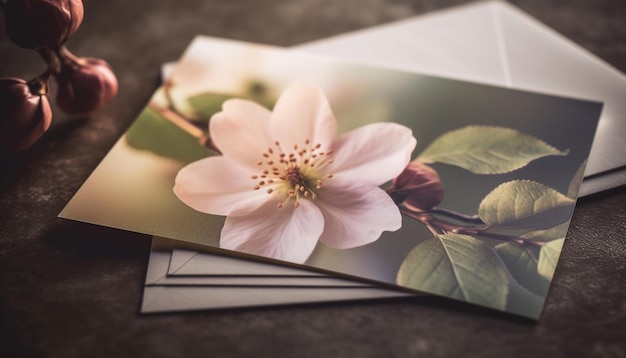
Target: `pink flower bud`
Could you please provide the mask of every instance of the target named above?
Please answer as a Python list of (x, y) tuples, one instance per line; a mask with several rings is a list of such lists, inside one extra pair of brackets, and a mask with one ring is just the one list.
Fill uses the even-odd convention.
[(444, 188), (436, 171), (425, 164), (418, 161), (412, 161), (400, 175), (393, 180), (392, 185), (389, 191), (394, 199), (398, 204), (402, 203), (408, 207), (415, 210), (426, 211), (431, 209), (436, 206), (443, 200), (444, 194)]
[(57, 47), (65, 43), (68, 39), (78, 28), (83, 20), (84, 10), (82, 0), (8, 0), (4, 8), (6, 28), (9, 38), (20, 47), (38, 49), (47, 49)]
[(78, 58), (69, 53), (69, 51), (65, 50), (62, 52), (61, 67), (60, 73), (55, 74), (58, 84), (57, 103), (61, 109), (70, 114), (88, 114), (95, 111), (110, 101), (116, 96), (118, 88), (118, 82), (110, 66), (104, 60), (93, 58)]
[(46, 96), (47, 90), (47, 84), (39, 78), (29, 82), (18, 78), (0, 78), (0, 148), (12, 151), (19, 151), (27, 148), (39, 139), (44, 132), (49, 128), (52, 118), (52, 114), (49, 102)]

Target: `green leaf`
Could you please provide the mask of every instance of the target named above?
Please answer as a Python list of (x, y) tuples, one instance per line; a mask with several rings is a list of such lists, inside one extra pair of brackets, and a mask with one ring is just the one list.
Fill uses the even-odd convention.
[(569, 221), (575, 205), (575, 200), (567, 197), (553, 189), (537, 182), (525, 180), (516, 180), (501, 184), (486, 196), (479, 205), (478, 214), (485, 224), (492, 227), (488, 232), (496, 232), (504, 234), (518, 235), (532, 231), (549, 229), (555, 226)]
[(457, 166), (477, 174), (497, 174), (506, 173), (523, 167), (533, 160), (552, 155), (566, 155), (568, 151), (560, 151), (541, 140), (513, 129), (489, 126), (477, 126), (466, 127), (443, 134), (420, 154), (419, 160), (426, 163), (433, 163), (437, 162)]
[(526, 245), (514, 242), (504, 242), (495, 247), (496, 251), (504, 263), (515, 280), (524, 287), (541, 296), (546, 296), (550, 283), (546, 278), (539, 274), (537, 269), (539, 257), (539, 247), (535, 245)]
[(236, 98), (232, 95), (209, 93), (202, 93), (188, 98), (188, 102), (195, 111), (198, 117), (203, 118), (206, 120), (216, 113), (221, 111), (223, 102), (229, 99)]
[(585, 168), (587, 163), (586, 159), (578, 169), (571, 181), (568, 188), (567, 196), (571, 198), (576, 199), (578, 195), (580, 187), (582, 183), (584, 175)]
[(223, 102), (230, 99), (236, 98), (247, 99), (255, 102), (269, 109), (273, 107), (273, 101), (270, 99), (265, 97), (265, 93), (252, 92), (239, 96), (240, 95), (235, 96), (227, 94), (211, 93), (204, 93), (193, 96), (188, 99), (189, 103), (199, 117), (207, 120), (214, 114), (221, 111)]
[(524, 234), (519, 237), (526, 240), (542, 242), (546, 242), (562, 238), (565, 238), (569, 226), (569, 222), (565, 222), (552, 228), (544, 230), (538, 230), (529, 232)]
[(508, 288), (508, 277), (506, 269), (494, 251), (483, 242), (470, 236), (457, 234), (449, 234), (427, 240), (419, 244), (411, 250), (401, 265), (397, 277), (398, 284), (411, 288), (457, 299), (502, 310), (506, 307)]
[(125, 136), (126, 143), (135, 149), (148, 151), (160, 156), (179, 161), (183, 163), (189, 163), (208, 156), (212, 153), (208, 149), (201, 145), (197, 139), (182, 130), (163, 117), (155, 110), (147, 107), (129, 129)]
[(558, 240), (551, 241), (547, 243), (541, 248), (539, 256), (538, 268), (538, 273), (549, 280), (552, 280), (556, 265), (562, 249), (564, 243), (564, 239), (556, 239)]

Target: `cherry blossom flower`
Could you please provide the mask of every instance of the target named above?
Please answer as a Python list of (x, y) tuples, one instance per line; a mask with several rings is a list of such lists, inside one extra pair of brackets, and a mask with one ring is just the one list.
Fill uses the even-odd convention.
[(379, 187), (401, 173), (408, 163), (416, 142), (409, 128), (395, 123), (376, 123), (361, 127), (337, 138), (337, 124), (327, 99), (319, 89), (303, 84), (290, 85), (279, 98), (272, 112), (254, 102), (237, 99), (225, 101), (222, 110), (210, 119), (210, 136), (223, 155), (202, 159), (181, 169), (176, 178), (174, 192), (185, 203), (194, 209), (209, 214), (227, 216), (221, 232), (220, 247), (227, 249), (298, 263), (306, 261), (319, 241), (330, 247), (342, 249), (358, 247), (376, 241), (383, 231), (395, 231), (401, 227), (401, 213), (389, 195)]

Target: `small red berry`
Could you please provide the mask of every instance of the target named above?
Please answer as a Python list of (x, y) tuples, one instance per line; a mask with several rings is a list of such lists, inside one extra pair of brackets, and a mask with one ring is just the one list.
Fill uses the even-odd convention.
[(61, 54), (61, 68), (59, 72), (55, 74), (58, 85), (57, 103), (62, 110), (70, 114), (88, 114), (95, 111), (110, 101), (116, 96), (118, 88), (118, 82), (110, 66), (104, 60), (93, 58), (77, 58), (64, 48)]
[(19, 46), (36, 50), (53, 48), (63, 45), (78, 28), (82, 22), (84, 14), (83, 0), (8, 0), (4, 8), (6, 30), (9, 38)]
[(52, 118), (51, 108), (47, 96), (48, 86), (42, 79), (37, 78), (29, 82), (18, 78), (0, 78), (0, 148), (11, 151), (18, 151), (26, 149), (39, 139), (44, 132), (49, 128)]

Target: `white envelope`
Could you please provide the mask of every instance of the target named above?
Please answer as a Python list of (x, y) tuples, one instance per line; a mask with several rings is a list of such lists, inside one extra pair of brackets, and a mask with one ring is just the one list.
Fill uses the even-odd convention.
[[(623, 141), (626, 134), (626, 77), (606, 63), (508, 3), (497, 1), (475, 3), (309, 43), (298, 46), (298, 50), (317, 52), (359, 62), (414, 72), (540, 92), (603, 101), (605, 105), (580, 194), (582, 196), (626, 184), (626, 147)], [(166, 302), (159, 310), (174, 310), (231, 307), (231, 301), (240, 307), (258, 304), (254, 287), (250, 291), (226, 290), (218, 293), (209, 287), (147, 287), (143, 300), (149, 299), (153, 302)], [(202, 262), (206, 257), (188, 252), (174, 251), (174, 256), (192, 256), (182, 264), (178, 263), (171, 275), (184, 272), (195, 275), (210, 275), (212, 268)], [(285, 288), (283, 292), (269, 291), (281, 295), (281, 303), (298, 303), (301, 291)], [(222, 269), (235, 271), (241, 269), (242, 259), (224, 258)], [(392, 295), (398, 292), (382, 289), (370, 292), (363, 291), (361, 297), (380, 296), (382, 291)], [(264, 298), (271, 294), (264, 290)], [(202, 301), (210, 297), (216, 301)]]
[(372, 285), (356, 281), (338, 278), (311, 271), (281, 266), (263, 262), (244, 260), (237, 260), (233, 266), (233, 258), (227, 256), (188, 250), (173, 250), (172, 252), (162, 251), (160, 255), (167, 255), (169, 259), (169, 267), (165, 274), (153, 275), (146, 275), (146, 285), (197, 285), (230, 286), (289, 286), (298, 287), (305, 286), (328, 287), (371, 287)]
[[(282, 277), (268, 277), (274, 281), (269, 287), (203, 284), (198, 282), (202, 277), (187, 277), (187, 282), (174, 283), (167, 275), (170, 263), (171, 249), (160, 249), (164, 245), (162, 239), (154, 237), (146, 277), (146, 282), (141, 307), (141, 313), (150, 313), (195, 310), (202, 309), (216, 309), (312, 303), (335, 301), (377, 299), (399, 297), (415, 297), (415, 294), (374, 287), (366, 287), (358, 283), (353, 283), (353, 287), (329, 287), (319, 286), (295, 287), (292, 281), (290, 287), (277, 285)], [(336, 283), (342, 281), (350, 285), (351, 281), (332, 278)], [(311, 277), (312, 279), (332, 279), (328, 277)], [(242, 260), (232, 261), (236, 266)], [(174, 277), (174, 281), (178, 280), (186, 278)], [(289, 281), (297, 278), (287, 277)]]
[(600, 59), (512, 5), (499, 1), (485, 1), (429, 14), (423, 16), (333, 37), (298, 46), (300, 50), (324, 54), (357, 62), (414, 72), (569, 97), (596, 100), (604, 103), (603, 112), (591, 151), (579, 197), (626, 184), (626, 85), (626, 76)]
[(266, 263), (246, 260), (236, 260), (240, 263), (234, 268), (232, 264), (233, 258), (217, 254), (203, 253), (197, 251), (177, 249), (172, 252), (169, 265), (168, 276), (196, 276), (200, 275), (221, 276), (227, 275), (238, 276), (272, 276), (323, 277), (326, 275), (316, 272)]

